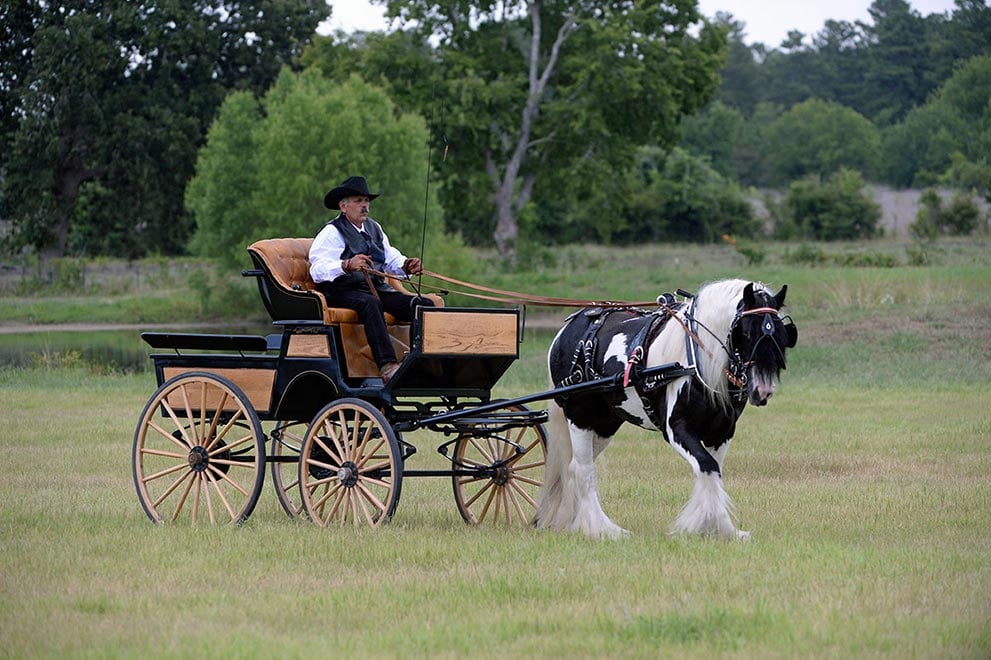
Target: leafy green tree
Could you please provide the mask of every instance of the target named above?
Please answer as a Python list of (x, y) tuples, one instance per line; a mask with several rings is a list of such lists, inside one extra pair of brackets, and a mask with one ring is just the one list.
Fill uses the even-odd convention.
[(929, 68), (929, 55), (925, 38), (925, 24), (923, 18), (911, 8), (907, 0), (874, 0), (868, 11), (874, 23), (863, 26), (871, 46), (868, 53), (869, 62), (866, 72), (864, 86), (871, 100), (868, 106), (863, 108), (865, 115), (873, 118), (882, 125), (898, 120), (911, 108), (923, 102), (931, 88), (926, 81)]
[(884, 164), (884, 179), (896, 185), (933, 185), (940, 182), (954, 184), (988, 193), (991, 146), (991, 56), (981, 56), (959, 63), (954, 73), (926, 104), (909, 112), (903, 121), (885, 130), (883, 136)]
[(785, 182), (813, 174), (826, 177), (843, 167), (857, 169), (869, 173), (875, 170), (880, 149), (880, 135), (872, 123), (853, 110), (832, 102), (811, 99), (793, 107), (772, 124), (767, 133), (767, 157), (776, 172), (778, 181)]
[(694, 155), (706, 158), (713, 169), (726, 178), (736, 178), (737, 156), (746, 122), (741, 113), (717, 100), (712, 103), (703, 111), (684, 120), (681, 125), (682, 137), (680, 146)]
[[(817, 176), (809, 176), (791, 184), (784, 202), (785, 211), (792, 228), (803, 238), (818, 240), (850, 240), (875, 237), (881, 216), (880, 206), (864, 191), (864, 180), (858, 172), (841, 168), (824, 182)], [(792, 231), (783, 226), (778, 232), (787, 235)]]
[[(197, 173), (187, 189), (186, 201), (198, 224), (191, 246), (199, 254), (218, 257), (230, 265), (247, 263), (246, 245), (260, 239), (281, 236), (313, 236), (334, 214), (323, 206), (323, 194), (350, 175), (363, 175), (382, 196), (373, 202), (372, 217), (382, 219), (394, 244), (408, 254), (418, 254), (424, 229), (427, 130), (422, 117), (398, 112), (385, 91), (353, 76), (343, 83), (331, 82), (314, 69), (296, 75), (286, 70), (260, 102), (246, 93), (235, 93), (225, 101), (197, 162)], [(458, 237), (445, 236), (435, 189), (429, 191), (425, 263), (438, 271), (460, 259)]]
[(0, 8), (4, 63), (0, 68), (0, 118), (4, 131), (0, 165), (0, 215), (14, 221), (8, 249), (32, 248), (49, 255), (175, 253), (183, 250), (192, 226), (182, 207), (182, 195), (206, 129), (228, 89), (264, 90), (284, 63), (291, 62), (329, 10), (321, 0), (245, 0), (221, 3), (216, 0), (119, 2), (23, 0)]
[(759, 102), (752, 115), (742, 126), (739, 135), (739, 140), (734, 150), (735, 180), (747, 185), (760, 186), (775, 185), (775, 172), (768, 154), (769, 133), (784, 112), (781, 106), (765, 102)]
[[(442, 197), (453, 226), (472, 236), (490, 235), (503, 255), (511, 258), (519, 235), (519, 218), (530, 203), (553, 205), (565, 173), (591, 159), (607, 163), (614, 172), (622, 171), (635, 147), (646, 142), (668, 143), (674, 138), (678, 118), (702, 106), (714, 91), (725, 42), (723, 32), (704, 23), (700, 32), (695, 30), (701, 19), (694, 0), (672, 2), (620, 0), (605, 5), (564, 0), (512, 1), (498, 4), (445, 0), (389, 0), (382, 3), (417, 38), (406, 43), (418, 53), (430, 42), (435, 66), (421, 79), (400, 81), (401, 98), (417, 98), (424, 108), (432, 101), (441, 110), (433, 116), (435, 135), (447, 137), (448, 157), (437, 165), (443, 182)], [(395, 46), (395, 41), (367, 42), (372, 44)], [(410, 82), (419, 86), (419, 92), (409, 90)]]
[(811, 59), (810, 68), (806, 76), (815, 92), (814, 96), (852, 108), (863, 114), (860, 110), (864, 92), (863, 82), (866, 76), (867, 58), (863, 55), (867, 47), (867, 38), (862, 28), (856, 24), (844, 21), (827, 20), (822, 30), (813, 36), (812, 43), (815, 56)]
[(753, 112), (757, 103), (762, 99), (762, 70), (757, 58), (761, 51), (745, 44), (745, 24), (734, 19), (729, 13), (717, 12), (715, 19), (717, 24), (727, 29), (727, 56), (724, 64), (720, 71), (721, 83), (718, 90), (717, 100), (738, 111), (744, 116), (749, 117)]
[(657, 147), (641, 149), (638, 155), (635, 182), (629, 191), (629, 202), (621, 228), (614, 240), (620, 243), (639, 243), (664, 240), (700, 242), (715, 242), (724, 234), (743, 237), (760, 236), (760, 223), (754, 216), (750, 203), (738, 185), (724, 178), (703, 159), (693, 156), (678, 147), (665, 154)]

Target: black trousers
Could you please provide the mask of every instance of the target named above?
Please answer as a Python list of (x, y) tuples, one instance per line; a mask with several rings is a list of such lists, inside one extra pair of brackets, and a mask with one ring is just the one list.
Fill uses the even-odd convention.
[(317, 283), (317, 289), (323, 292), (330, 306), (352, 309), (357, 313), (363, 324), (375, 362), (380, 368), (386, 364), (398, 361), (385, 323), (384, 312), (388, 312), (399, 320), (413, 321), (416, 306), (433, 307), (433, 300), (420, 296), (411, 296), (395, 291), (377, 291), (378, 298), (366, 288), (358, 289), (334, 287), (331, 283)]

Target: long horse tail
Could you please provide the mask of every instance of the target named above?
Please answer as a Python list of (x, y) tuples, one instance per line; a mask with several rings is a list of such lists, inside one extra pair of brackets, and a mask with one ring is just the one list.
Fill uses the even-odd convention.
[(576, 506), (573, 487), (571, 483), (569, 467), (572, 460), (572, 445), (566, 417), (561, 406), (552, 400), (548, 403), (547, 443), (543, 485), (537, 510), (534, 520), (535, 526), (560, 530), (568, 528), (574, 519)]

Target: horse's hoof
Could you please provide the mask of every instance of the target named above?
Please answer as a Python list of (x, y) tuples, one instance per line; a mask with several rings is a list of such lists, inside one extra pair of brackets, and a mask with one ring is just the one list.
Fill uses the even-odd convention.
[(751, 537), (751, 533), (749, 531), (737, 530), (736, 534), (739, 541), (749, 541)]

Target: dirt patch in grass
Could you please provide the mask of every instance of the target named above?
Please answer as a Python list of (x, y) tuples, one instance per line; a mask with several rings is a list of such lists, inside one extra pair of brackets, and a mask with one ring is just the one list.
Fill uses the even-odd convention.
[(991, 306), (981, 305), (966, 306), (957, 305), (938, 308), (938, 312), (898, 309), (881, 311), (866, 318), (854, 319), (845, 318), (821, 319), (814, 324), (802, 324), (799, 319), (800, 341), (823, 345), (838, 345), (852, 343), (880, 344), (898, 337), (917, 338), (921, 344), (927, 347), (930, 355), (936, 359), (951, 354), (959, 354), (961, 346), (978, 348), (986, 354), (991, 354)]

